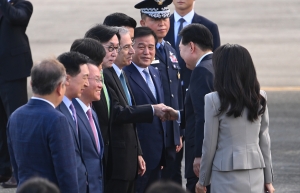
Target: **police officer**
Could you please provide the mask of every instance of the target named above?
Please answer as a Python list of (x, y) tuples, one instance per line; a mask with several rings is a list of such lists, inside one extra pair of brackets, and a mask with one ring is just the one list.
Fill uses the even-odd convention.
[[(135, 8), (140, 9), (141, 15), (141, 20), (140, 22), (141, 26), (148, 27), (154, 31), (158, 39), (156, 46), (156, 51), (155, 58), (151, 65), (160, 72), (161, 75), (164, 93), (164, 99), (165, 105), (169, 106), (177, 110), (182, 109), (182, 92), (180, 83), (180, 79), (179, 66), (177, 58), (175, 49), (171, 45), (171, 44), (163, 39), (166, 35), (169, 29), (170, 25), (169, 19), (170, 15), (170, 10), (167, 6), (172, 3), (172, 0), (145, 0), (135, 5)], [(166, 167), (163, 168), (162, 175), (162, 179), (172, 179), (173, 174), (173, 170), (176, 153), (181, 149), (182, 143), (180, 129), (179, 125), (180, 121), (180, 117), (177, 121), (167, 121), (166, 146)]]

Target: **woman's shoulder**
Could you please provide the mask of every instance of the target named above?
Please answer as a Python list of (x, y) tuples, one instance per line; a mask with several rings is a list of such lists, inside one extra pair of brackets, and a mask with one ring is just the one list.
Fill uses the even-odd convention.
[(265, 91), (264, 90), (260, 90), (260, 94), (267, 100), (267, 95)]
[(219, 96), (217, 91), (215, 91), (210, 93), (209, 93), (205, 95), (205, 100), (210, 100), (211, 101), (216, 105), (218, 105), (220, 102)]

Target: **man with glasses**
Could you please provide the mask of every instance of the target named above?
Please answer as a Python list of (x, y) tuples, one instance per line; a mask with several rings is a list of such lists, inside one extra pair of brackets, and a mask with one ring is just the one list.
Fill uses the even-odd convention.
[[(102, 44), (105, 49), (106, 53), (105, 57), (103, 58), (102, 69), (110, 68), (114, 62), (117, 56), (119, 49), (119, 35), (117, 30), (113, 28), (103, 25), (96, 25), (87, 31), (84, 38), (90, 38), (94, 39), (98, 41)], [(98, 116), (98, 119), (104, 143), (104, 156), (103, 160), (104, 160), (103, 164), (105, 169), (106, 169), (107, 160), (108, 156), (109, 134), (110, 112), (111, 101), (108, 90), (105, 84), (105, 79), (103, 83), (103, 88), (101, 91), (101, 100), (97, 101), (93, 101), (92, 106)], [(104, 181), (106, 181), (106, 175), (104, 169)]]
[(88, 188), (90, 193), (95, 192), (102, 193), (104, 192), (103, 175), (103, 167), (102, 156), (103, 158), (104, 147), (97, 116), (95, 112), (91, 108), (91, 103), (94, 101), (99, 101), (100, 99), (102, 87), (102, 76), (97, 66), (91, 63), (88, 63), (89, 75), (88, 82), (89, 80), (89, 85), (82, 93), (78, 98), (72, 100), (75, 107), (77, 116), (78, 124), (78, 128), (80, 133), (81, 145), (82, 156), (87, 169), (88, 175)]
[(132, 46), (133, 44), (130, 33), (126, 28), (120, 27), (116, 27), (120, 35), (120, 50), (113, 66), (113, 68), (108, 68), (103, 71), (106, 83), (111, 95), (112, 105), (111, 109), (112, 113), (112, 124), (110, 130), (110, 145), (108, 163), (108, 175), (107, 192), (112, 193), (133, 193), (135, 189), (135, 181), (137, 174), (142, 176), (146, 170), (146, 166), (142, 156), (142, 152), (138, 138), (135, 123), (152, 123), (154, 115), (163, 118), (164, 113), (161, 110), (166, 107), (162, 104), (158, 104), (152, 105), (148, 104), (136, 106), (135, 100), (125, 74), (122, 69), (131, 64), (132, 56), (135, 52)]

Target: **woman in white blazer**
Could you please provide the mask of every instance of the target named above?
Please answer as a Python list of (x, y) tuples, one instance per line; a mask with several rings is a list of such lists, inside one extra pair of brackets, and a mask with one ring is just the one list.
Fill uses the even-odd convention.
[(204, 136), (201, 162), (199, 178), (196, 188), (196, 192), (206, 192), (206, 186), (211, 184), (211, 193), (263, 193), (267, 191), (273, 193), (275, 190), (272, 185), (273, 177), (269, 131), (269, 120), (268, 109), (266, 103), (267, 97), (265, 92), (261, 90), (250, 54), (245, 48), (239, 45), (226, 44), (220, 47), (214, 52), (213, 59), (213, 64), (215, 72), (214, 86), (216, 91), (205, 95), (205, 119)]

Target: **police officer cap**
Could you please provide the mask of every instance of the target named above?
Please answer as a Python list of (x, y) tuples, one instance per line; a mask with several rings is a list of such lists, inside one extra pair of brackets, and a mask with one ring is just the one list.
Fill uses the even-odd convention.
[(143, 13), (150, 17), (155, 18), (166, 18), (170, 17), (170, 10), (167, 6), (171, 4), (172, 2), (172, 0), (143, 0), (143, 1), (139, 3), (134, 6), (135, 8), (140, 9), (141, 13)]

